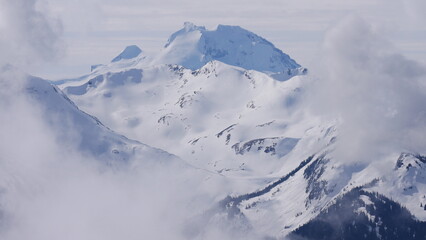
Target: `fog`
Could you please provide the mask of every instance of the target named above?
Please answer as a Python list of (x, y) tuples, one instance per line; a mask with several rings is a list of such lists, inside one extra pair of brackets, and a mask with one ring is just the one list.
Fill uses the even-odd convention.
[[(127, 162), (123, 162), (119, 165), (109, 165), (104, 158), (87, 154), (80, 146), (81, 137), (74, 130), (70, 124), (64, 124), (71, 127), (65, 133), (61, 123), (67, 120), (39, 102), (37, 97), (43, 97), (42, 93), (29, 94), (25, 75), (12, 68), (8, 68), (2, 71), (0, 79), (0, 108), (4, 114), (0, 115), (0, 208), (0, 238), (5, 240), (20, 239), (112, 239), (219, 239), (248, 238), (249, 231), (242, 232), (238, 222), (228, 222), (226, 215), (220, 208), (215, 208), (217, 204), (232, 188), (222, 177), (173, 161), (165, 154), (163, 159), (150, 159), (150, 155), (135, 155)], [(209, 214), (203, 213), (210, 210)]]
[(31, 65), (39, 64), (47, 60), (53, 61), (63, 54), (63, 44), (61, 35), (62, 31), (62, 26), (59, 20), (51, 17), (48, 13), (40, 11), (42, 5), (37, 0), (16, 1), (4, 0), (0, 0), (1, 7), (0, 12), (0, 49), (2, 53), (0, 64), (8, 63), (17, 66), (27, 67)]
[(312, 76), (310, 90), (311, 96), (307, 102), (316, 113), (341, 118), (341, 123), (336, 150), (336, 154), (347, 161), (370, 162), (387, 154), (401, 151), (426, 152), (426, 140), (424, 134), (426, 127), (425, 119), (426, 115), (426, 93), (425, 89), (426, 67), (401, 55), (395, 47), (383, 37), (381, 30), (358, 16), (349, 16), (330, 29), (326, 35), (321, 53), (321, 60), (312, 71), (318, 74)]

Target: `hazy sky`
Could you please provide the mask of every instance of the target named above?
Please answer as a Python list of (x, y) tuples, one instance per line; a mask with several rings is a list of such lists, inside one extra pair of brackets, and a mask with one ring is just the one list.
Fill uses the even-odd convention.
[(37, 2), (37, 8), (50, 19), (59, 23), (64, 51), (62, 56), (49, 63), (32, 67), (32, 72), (37, 75), (51, 79), (78, 76), (89, 72), (91, 64), (107, 63), (127, 45), (136, 44), (149, 53), (154, 53), (164, 45), (169, 35), (183, 27), (183, 22), (188, 21), (214, 29), (218, 24), (239, 25), (269, 40), (301, 64), (308, 67), (317, 57), (317, 50), (322, 42), (325, 32), (346, 16), (356, 14), (370, 22), (409, 57), (426, 62), (426, 19), (423, 15), (426, 4), (423, 0), (364, 0), (350, 1), (328, 0), (319, 1), (313, 0), (292, 1), (288, 0), (268, 0), (264, 1), (240, 0), (216, 0), (210, 1), (202, 0), (196, 1), (184, 0), (180, 1), (126, 0), (45, 0)]

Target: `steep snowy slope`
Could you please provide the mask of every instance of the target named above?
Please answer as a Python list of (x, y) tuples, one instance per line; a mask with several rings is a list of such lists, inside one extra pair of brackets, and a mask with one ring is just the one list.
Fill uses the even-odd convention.
[(338, 240), (339, 239), (382, 239), (403, 240), (407, 239), (420, 240), (425, 239), (426, 235), (426, 222), (422, 222), (415, 219), (405, 207), (382, 195), (372, 192), (367, 191), (359, 187), (352, 189), (352, 190), (341, 197), (331, 206), (323, 211), (313, 220), (299, 228), (291, 235), (290, 239), (320, 239)]
[(78, 141), (78, 148), (83, 151), (100, 160), (110, 163), (119, 161), (124, 162), (129, 161), (139, 154), (158, 159), (173, 159), (173, 156), (163, 151), (151, 148), (136, 141), (127, 139), (126, 137), (116, 134), (106, 127), (97, 119), (81, 111), (59, 90), (45, 81), (39, 78), (29, 77), (26, 84), (26, 90), (30, 97), (44, 107), (46, 112), (45, 114), (46, 120), (58, 133), (58, 141), (66, 143), (71, 138), (70, 134), (74, 135)]
[[(362, 189), (373, 194), (381, 194), (390, 199), (390, 203), (404, 207), (404, 211), (410, 215), (406, 220), (406, 224), (426, 224), (424, 205), (424, 192), (425, 182), (421, 181), (423, 173), (418, 170), (410, 170), (416, 174), (394, 173), (394, 164), (402, 162), (393, 158), (367, 165), (356, 164), (349, 165), (335, 158), (334, 159), (328, 150), (317, 155), (304, 159), (298, 166), (283, 173), (282, 177), (263, 188), (248, 194), (235, 196), (227, 202), (229, 207), (235, 211), (241, 212), (250, 223), (255, 226), (258, 231), (264, 234), (270, 234), (274, 236), (284, 236), (296, 230), (301, 226), (315, 222), (317, 215), (327, 213), (330, 209), (339, 208), (339, 199), (343, 198), (347, 201), (358, 201), (359, 195), (349, 193), (356, 188)], [(385, 224), (380, 225), (379, 218), (389, 218), (389, 213), (382, 210), (370, 214), (375, 216), (377, 221), (371, 221), (372, 225), (389, 228), (399, 224), (390, 217)], [(368, 213), (359, 206), (350, 211), (341, 210), (340, 214), (346, 214), (348, 219), (356, 220), (356, 215), (362, 213), (369, 217)], [(306, 230), (297, 230), (305, 235), (314, 229), (307, 228)], [(314, 234), (306, 239), (330, 239), (328, 238), (315, 238)], [(400, 182), (405, 182), (406, 187), (402, 187)], [(378, 199), (372, 206), (381, 203)], [(411, 154), (404, 154), (401, 156), (414, 156)], [(333, 226), (337, 222), (327, 222)], [(417, 179), (412, 182), (414, 174)], [(417, 237), (422, 233), (417, 231)], [(423, 239), (421, 237), (408, 239)], [(392, 213), (398, 216), (398, 212)], [(388, 232), (386, 236), (392, 236)], [(381, 229), (381, 233), (386, 232)], [(351, 234), (347, 232), (343, 234)]]

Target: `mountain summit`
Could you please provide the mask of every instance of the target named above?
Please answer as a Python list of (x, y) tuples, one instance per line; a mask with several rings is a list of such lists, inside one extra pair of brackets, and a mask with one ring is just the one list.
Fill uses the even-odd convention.
[(135, 45), (130, 45), (132, 46), (127, 46), (119, 55), (114, 58), (111, 62), (115, 62), (119, 61), (123, 59), (130, 59), (134, 58), (138, 56), (142, 53), (142, 51), (139, 47)]
[(215, 30), (208, 30), (202, 26), (197, 26), (192, 23), (186, 22), (184, 28), (171, 35), (164, 48), (154, 62), (161, 63), (165, 63), (178, 64), (193, 70), (200, 68), (210, 61), (215, 60), (231, 65), (244, 68), (248, 70), (255, 70), (276, 75), (282, 73), (289, 77), (300, 74), (304, 69), (286, 54), (265, 39), (253, 33), (238, 26), (219, 25)]

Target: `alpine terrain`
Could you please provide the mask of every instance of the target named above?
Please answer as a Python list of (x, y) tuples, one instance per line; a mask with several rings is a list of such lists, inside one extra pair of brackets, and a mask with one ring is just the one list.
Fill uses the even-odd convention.
[[(53, 128), (58, 142), (79, 142), (75, 147), (107, 169), (118, 172), (131, 168), (154, 169), (180, 173), (195, 191), (203, 188), (181, 230), (184, 239), (208, 239), (208, 226), (217, 225), (232, 232), (244, 233), (255, 239), (391, 239), (395, 240), (426, 239), (426, 155), (407, 149), (391, 149), (372, 161), (347, 159), (338, 149), (343, 121), (339, 116), (325, 117), (310, 110), (304, 101), (310, 96), (306, 86), (312, 83), (310, 72), (266, 39), (238, 26), (219, 25), (214, 31), (186, 22), (183, 28), (172, 34), (159, 52), (151, 56), (135, 45), (127, 47), (109, 63), (93, 65), (89, 74), (77, 78), (50, 82), (26, 74), (23, 89), (25, 95), (42, 106), (44, 113), (42, 119)], [(20, 180), (18, 175), (7, 177), (0, 184)], [(248, 237), (235, 233), (234, 239)]]

